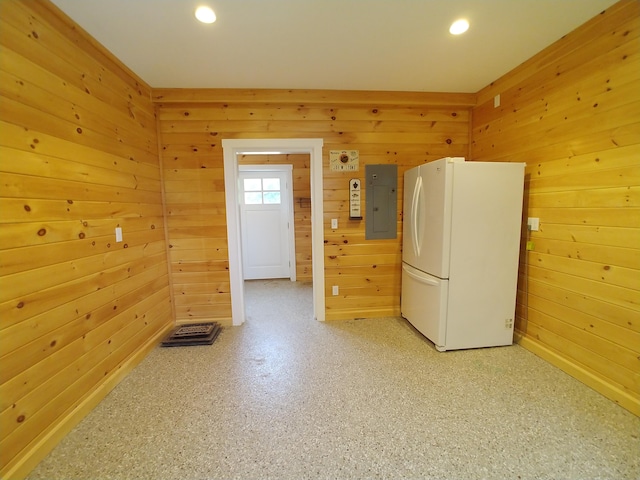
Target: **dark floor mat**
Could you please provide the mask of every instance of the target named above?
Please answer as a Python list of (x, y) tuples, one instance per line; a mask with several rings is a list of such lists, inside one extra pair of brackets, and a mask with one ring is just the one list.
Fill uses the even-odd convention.
[(217, 337), (223, 328), (216, 322), (210, 323), (203, 323), (183, 325), (177, 327), (162, 341), (161, 346), (165, 347), (176, 346), (211, 345)]

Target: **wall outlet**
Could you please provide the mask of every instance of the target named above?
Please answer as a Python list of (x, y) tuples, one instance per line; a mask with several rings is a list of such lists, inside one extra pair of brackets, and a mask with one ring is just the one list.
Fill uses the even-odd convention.
[(528, 217), (528, 219), (527, 223), (530, 231), (539, 231), (540, 219), (536, 217)]
[(335, 286), (332, 286), (332, 295), (335, 296), (339, 295), (339, 287), (337, 285), (333, 285)]

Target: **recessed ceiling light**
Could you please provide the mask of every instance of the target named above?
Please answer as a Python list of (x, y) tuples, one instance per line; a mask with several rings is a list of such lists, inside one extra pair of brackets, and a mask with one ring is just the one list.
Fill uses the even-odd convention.
[(210, 24), (216, 22), (216, 16), (214, 12), (210, 7), (206, 6), (199, 6), (195, 12), (195, 16), (200, 22)]
[(463, 33), (467, 31), (469, 27), (469, 23), (467, 20), (463, 19), (459, 19), (454, 22), (451, 26), (449, 30), (450, 33), (454, 35), (458, 35)]

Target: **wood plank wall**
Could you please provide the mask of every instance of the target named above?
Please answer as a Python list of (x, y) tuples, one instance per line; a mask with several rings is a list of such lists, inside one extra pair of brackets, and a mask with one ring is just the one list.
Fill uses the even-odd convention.
[[(325, 278), (326, 316), (328, 320), (349, 318), (400, 315), (402, 175), (407, 168), (445, 156), (467, 156), (469, 147), (470, 110), (476, 98), (470, 94), (443, 94), (342, 91), (155, 89), (153, 95), (157, 104), (169, 213), (168, 220), (178, 321), (200, 318), (214, 319), (231, 324), (224, 195), (222, 139), (255, 138), (323, 138), (324, 178)], [(348, 195), (349, 178), (363, 178), (366, 164), (397, 164), (399, 177), (397, 239), (366, 241), (364, 221), (349, 221)], [(359, 149), (361, 162), (359, 172), (331, 172), (328, 167), (329, 150)], [(330, 228), (330, 218), (339, 218), (339, 229)], [(331, 296), (331, 285), (340, 286), (340, 296)], [(182, 306), (180, 294), (189, 302)]]
[[(43, 1), (1, 0), (0, 9), (0, 333), (0, 478), (18, 478), (30, 470), (40, 458), (134, 366), (173, 323), (170, 300), (156, 125), (149, 87), (132, 75), (51, 4)], [(123, 228), (123, 243), (115, 243), (114, 227)]]
[(294, 223), (296, 264), (296, 280), (302, 282), (312, 282), (312, 276), (311, 216), (310, 155), (306, 154), (286, 154), (281, 155), (238, 155), (238, 165), (292, 165)]
[[(473, 111), (471, 156), (478, 160), (523, 161), (527, 163), (526, 216), (540, 217), (540, 231), (530, 233), (534, 249), (521, 255), (517, 330), (523, 337), (521, 343), (640, 416), (640, 1), (623, 0), (478, 93), (478, 106)], [(493, 108), (494, 96), (500, 94), (502, 106)]]

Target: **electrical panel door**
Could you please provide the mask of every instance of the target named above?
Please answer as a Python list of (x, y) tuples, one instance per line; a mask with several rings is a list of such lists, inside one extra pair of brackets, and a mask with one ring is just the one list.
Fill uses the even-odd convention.
[(366, 239), (397, 239), (397, 165), (384, 165), (366, 165), (365, 171), (366, 182), (365, 186), (366, 190), (365, 195), (366, 208), (365, 225)]

